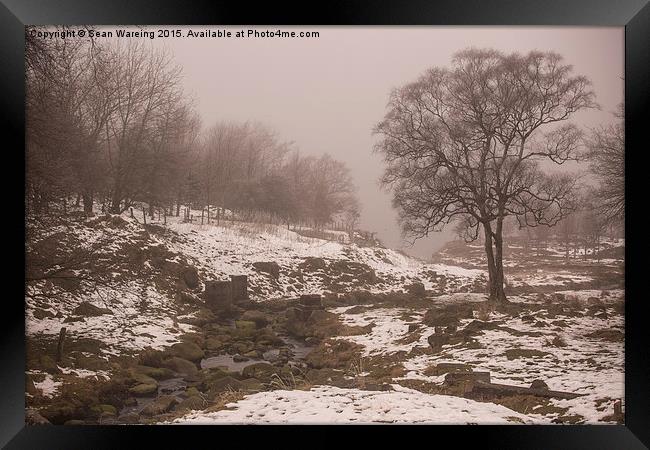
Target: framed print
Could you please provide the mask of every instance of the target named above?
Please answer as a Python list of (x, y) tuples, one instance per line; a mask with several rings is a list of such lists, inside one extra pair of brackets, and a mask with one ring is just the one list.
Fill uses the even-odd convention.
[(12, 219), (23, 209), (24, 244), (11, 235), (21, 264), (6, 264), (21, 274), (7, 278), (13, 292), (5, 301), (2, 353), (3, 406), (2, 443), (9, 448), (113, 448), (128, 445), (134, 437), (159, 436), (172, 448), (201, 433), (247, 439), (241, 426), (291, 442), (291, 432), (361, 431), (374, 424), (372, 434), (411, 432), (477, 439), (495, 448), (648, 448), (648, 363), (642, 290), (644, 226), (641, 177), (649, 61), (647, 2), (630, 0), (615, 6), (602, 2), (517, 2), (382, 4), (337, 1), (324, 6), (320, 16), (285, 6), (238, 7), (223, 3), (174, 4), (5, 1), (2, 7), (3, 117), (13, 141), (5, 153), (23, 180), (23, 192), (7, 182), (5, 218)]

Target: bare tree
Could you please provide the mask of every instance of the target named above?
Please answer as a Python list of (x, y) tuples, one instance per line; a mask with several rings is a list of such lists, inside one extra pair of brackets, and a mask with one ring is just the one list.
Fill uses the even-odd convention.
[(416, 239), (439, 230), (447, 223), (459, 220), (464, 222), (467, 237), (476, 239), (483, 228), (489, 278), (489, 299), (495, 302), (505, 302), (503, 266), (503, 220), (514, 215), (522, 226), (554, 225), (572, 209), (571, 195), (576, 180), (569, 175), (547, 174), (542, 169), (540, 162), (561, 164), (574, 158), (582, 135), (575, 126), (563, 123), (579, 110), (596, 106), (588, 78), (573, 75), (571, 66), (564, 64), (561, 56), (555, 53), (534, 51), (524, 55), (503, 53), (492, 50), (468, 49), (455, 54), (451, 68), (432, 68), (417, 80), (393, 91), (390, 96), (387, 115), (374, 129), (382, 138), (375, 147), (387, 164), (381, 183), (394, 191), (394, 205), (398, 208), (404, 233)]
[(617, 123), (608, 126), (595, 129), (587, 140), (587, 158), (591, 161), (590, 170), (597, 178), (599, 185), (595, 192), (595, 196), (598, 201), (598, 211), (605, 223), (612, 224), (623, 220), (625, 212), (625, 155), (624, 114), (623, 105), (620, 105), (618, 111), (615, 115), (617, 119)]

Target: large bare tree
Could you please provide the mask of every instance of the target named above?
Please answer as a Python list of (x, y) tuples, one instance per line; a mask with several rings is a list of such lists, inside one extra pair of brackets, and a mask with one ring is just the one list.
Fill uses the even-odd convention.
[(386, 169), (381, 182), (394, 191), (394, 206), (398, 209), (404, 233), (415, 240), (452, 222), (462, 222), (467, 239), (477, 239), (481, 227), (484, 231), (486, 257), (489, 276), (489, 297), (491, 301), (505, 302), (503, 264), (503, 224), (506, 217), (515, 216), (521, 226), (554, 225), (572, 209), (572, 193), (576, 180), (568, 174), (545, 173), (543, 165), (561, 164), (576, 157), (582, 131), (566, 122), (576, 111), (596, 106), (588, 78), (574, 75), (570, 66), (557, 53), (533, 51), (527, 54), (506, 54), (494, 50), (468, 49), (455, 54), (450, 68), (431, 68), (415, 81), (391, 92), (386, 116), (374, 129), (381, 138), (375, 148), (385, 159)]

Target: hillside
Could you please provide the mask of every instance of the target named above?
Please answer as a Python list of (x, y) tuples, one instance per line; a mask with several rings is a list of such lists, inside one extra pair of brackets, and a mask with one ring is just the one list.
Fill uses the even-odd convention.
[[(615, 412), (623, 396), (623, 310), (622, 259), (564, 261), (549, 252), (532, 271), (522, 262), (528, 257), (515, 242), (506, 255), (510, 305), (500, 312), (488, 306), (484, 292), (485, 272), (478, 246), (450, 242), (437, 256), (437, 263), (426, 263), (389, 249), (354, 245), (308, 237), (275, 225), (222, 221), (220, 225), (183, 222), (172, 216), (144, 224), (128, 215), (101, 215), (93, 217), (73, 213), (28, 243), (27, 330), (28, 343), (27, 402), (31, 414), (54, 423), (258, 423), (369, 422), (441, 422), (462, 423), (618, 423), (622, 417)], [(205, 306), (203, 294), (207, 282), (227, 279), (231, 275), (248, 275), (250, 300), (236, 304), (229, 312), (220, 315)], [(303, 294), (322, 294), (317, 306), (304, 306)], [(61, 328), (66, 328), (61, 360), (55, 361)], [(325, 414), (324, 409), (336, 408), (336, 417)]]

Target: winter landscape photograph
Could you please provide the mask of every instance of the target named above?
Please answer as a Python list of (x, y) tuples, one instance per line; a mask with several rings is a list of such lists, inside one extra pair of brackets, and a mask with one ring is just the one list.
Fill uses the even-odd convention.
[(625, 324), (624, 27), (287, 27), (89, 26), (29, 26), (25, 28), (25, 231), (26, 422), (31, 425), (408, 424), (623, 424), (625, 408)]

